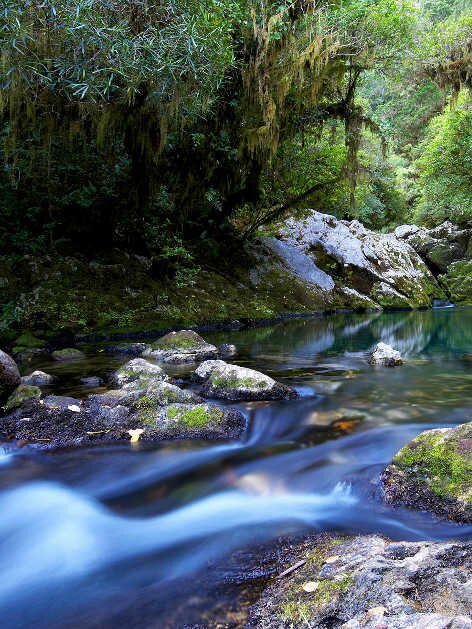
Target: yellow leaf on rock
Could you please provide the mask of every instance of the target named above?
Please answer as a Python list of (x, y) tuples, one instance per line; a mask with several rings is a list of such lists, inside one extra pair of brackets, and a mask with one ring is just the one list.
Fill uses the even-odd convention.
[(132, 429), (128, 430), (128, 434), (130, 434), (131, 438), (131, 443), (134, 443), (139, 441), (141, 434), (145, 433), (144, 432), (144, 429)]

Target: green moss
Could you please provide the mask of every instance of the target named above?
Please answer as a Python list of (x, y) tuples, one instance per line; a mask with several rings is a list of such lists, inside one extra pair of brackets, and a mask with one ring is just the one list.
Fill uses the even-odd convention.
[(25, 349), (37, 349), (44, 348), (47, 342), (43, 340), (36, 337), (30, 332), (26, 331), (18, 337), (15, 341), (15, 346), (18, 351)]
[(167, 409), (166, 415), (167, 414), (168, 419), (170, 419), (172, 420), (179, 416), (180, 411), (179, 407), (171, 406)]
[[(429, 488), (438, 495), (460, 497), (467, 493), (472, 485), (472, 463), (471, 456), (467, 449), (461, 448), (461, 433), (454, 433), (454, 437), (450, 437), (446, 434), (434, 431), (428, 431), (420, 435), (409, 444), (400, 450), (394, 458), (392, 462), (409, 476), (413, 475), (419, 480), (428, 484)], [(471, 503), (472, 497), (468, 497), (467, 501)]]
[(263, 389), (268, 388), (267, 382), (249, 378), (239, 378), (235, 375), (225, 376), (221, 376), (215, 373), (210, 378), (210, 384), (216, 388), (233, 389)]
[(468, 305), (472, 305), (472, 260), (462, 260), (454, 263), (450, 265), (446, 274), (439, 277), (446, 288), (450, 296), (451, 301), (457, 304)]
[(183, 330), (178, 332), (168, 334), (158, 340), (151, 345), (153, 349), (171, 350), (188, 349), (199, 348), (205, 341), (194, 332)]
[(4, 407), (4, 411), (7, 412), (19, 407), (25, 402), (31, 400), (39, 399), (41, 396), (41, 391), (38, 387), (24, 384), (20, 384), (11, 395), (8, 399)]

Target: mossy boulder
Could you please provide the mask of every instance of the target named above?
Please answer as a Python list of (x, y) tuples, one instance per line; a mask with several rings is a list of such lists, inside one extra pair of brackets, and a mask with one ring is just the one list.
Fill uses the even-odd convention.
[(171, 332), (160, 338), (145, 350), (143, 356), (149, 357), (169, 363), (177, 363), (194, 362), (211, 358), (216, 358), (218, 351), (215, 346), (208, 343), (198, 334), (191, 330), (183, 330), (175, 332)]
[(461, 260), (450, 265), (445, 275), (439, 277), (448, 292), (452, 302), (459, 305), (472, 305), (472, 260)]
[(4, 399), (9, 396), (12, 392), (21, 382), (20, 372), (13, 358), (4, 352), (0, 350), (0, 400)]
[(234, 438), (239, 436), (245, 427), (245, 418), (238, 410), (222, 408), (208, 403), (201, 404), (172, 404), (161, 409), (154, 417), (151, 425), (169, 436), (173, 435), (182, 438)]
[(429, 430), (422, 433), (399, 451), (381, 477), (386, 501), (393, 504), (403, 504), (417, 509), (428, 510), (452, 520), (463, 522), (472, 522), (472, 422), (454, 428)]
[(33, 386), (25, 384), (20, 384), (13, 392), (9, 397), (4, 407), (4, 411), (7, 412), (20, 407), (24, 405), (25, 403), (40, 399), (41, 395), (41, 390), (37, 386)]
[(65, 349), (57, 350), (53, 351), (51, 355), (54, 360), (60, 362), (72, 361), (85, 359), (85, 353), (75, 348), (63, 348)]
[(280, 400), (297, 398), (298, 394), (290, 387), (279, 382), (260, 372), (236, 365), (232, 365), (220, 360), (206, 361), (200, 365), (194, 373), (193, 377), (195, 381), (203, 382), (202, 393), (203, 397), (236, 401), (237, 400)]
[(129, 361), (115, 372), (111, 378), (111, 382), (121, 387), (132, 382), (141, 381), (145, 384), (149, 381), (163, 381), (169, 379), (161, 367), (142, 358), (136, 358)]
[(21, 334), (14, 342), (14, 346), (12, 351), (15, 356), (20, 356), (23, 361), (30, 356), (34, 357), (45, 353), (45, 350), (47, 343), (46, 341), (37, 337), (28, 331)]

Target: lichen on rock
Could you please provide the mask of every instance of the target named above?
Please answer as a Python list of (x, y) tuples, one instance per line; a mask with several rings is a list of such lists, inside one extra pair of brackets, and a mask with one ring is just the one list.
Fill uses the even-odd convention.
[(203, 362), (194, 373), (194, 380), (203, 382), (202, 393), (203, 397), (231, 400), (276, 400), (297, 398), (298, 394), (290, 387), (281, 383), (262, 373), (251, 369), (230, 364), (220, 360)]
[(423, 432), (400, 450), (381, 476), (385, 498), (390, 504), (404, 504), (411, 507), (430, 511), (456, 521), (472, 522), (472, 422), (448, 429), (436, 429)]

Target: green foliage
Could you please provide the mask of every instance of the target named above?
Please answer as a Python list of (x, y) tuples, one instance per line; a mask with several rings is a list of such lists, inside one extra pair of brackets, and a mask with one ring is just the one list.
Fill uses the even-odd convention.
[(463, 92), (456, 107), (451, 107), (432, 121), (427, 137), (420, 150), (420, 156), (416, 164), (419, 175), (419, 187), (422, 193), (417, 206), (417, 216), (420, 221), (432, 225), (440, 223), (447, 218), (457, 223), (472, 223), (472, 104), (466, 93)]

